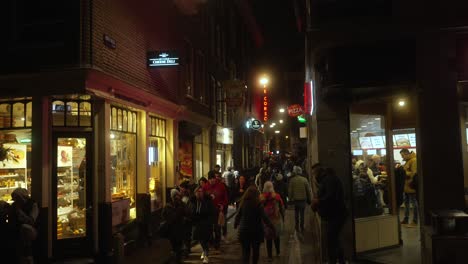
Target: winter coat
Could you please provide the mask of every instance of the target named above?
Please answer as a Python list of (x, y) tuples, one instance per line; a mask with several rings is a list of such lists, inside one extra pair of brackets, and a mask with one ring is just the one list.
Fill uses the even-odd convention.
[(311, 189), (309, 183), (306, 178), (299, 175), (296, 175), (289, 178), (288, 195), (290, 201), (305, 201), (310, 204), (312, 199), (311, 194)]
[[(260, 196), (260, 201), (268, 218), (269, 218), (271, 222), (275, 228), (276, 234), (276, 236), (280, 236), (283, 229), (284, 215), (284, 205), (283, 201), (278, 193), (274, 193), (266, 192), (267, 193), (262, 193)], [(270, 208), (274, 208), (274, 210), (273, 214), (269, 214), (267, 208)]]
[(212, 226), (215, 220), (216, 214), (216, 210), (211, 200), (207, 195), (202, 200), (194, 199), (192, 202), (192, 212), (193, 234), (193, 240), (202, 241), (206, 241), (211, 239), (211, 234)]
[(343, 185), (341, 181), (337, 176), (333, 175), (328, 175), (319, 183), (318, 194), (318, 212), (321, 217), (327, 220), (331, 220), (335, 219), (342, 218), (347, 215), (347, 212), (344, 199), (344, 189)]
[(243, 204), (238, 210), (238, 212), (235, 218), (234, 228), (238, 228), (238, 238), (241, 242), (245, 241), (254, 242), (260, 243), (264, 241), (264, 234), (263, 223), (264, 223), (274, 229), (273, 225), (265, 213), (262, 205), (260, 204), (255, 205), (249, 204)]
[(410, 152), (410, 157), (403, 166), (404, 170), (405, 170), (406, 176), (404, 190), (405, 193), (416, 193), (416, 189), (411, 188), (411, 181), (412, 183), (414, 177), (417, 173), (417, 163), (416, 154), (412, 152), (411, 154)]
[(216, 208), (219, 208), (220, 205), (224, 207), (228, 206), (228, 193), (225, 185), (219, 181), (214, 184), (209, 184), (205, 185), (204, 190), (206, 194), (210, 196), (213, 195), (214, 197), (212, 201)]
[(184, 228), (190, 217), (191, 216), (190, 211), (186, 204), (181, 201), (177, 200), (167, 204), (164, 208), (162, 212), (162, 219), (167, 222), (169, 230), (168, 235), (169, 233), (169, 240), (176, 241), (182, 241), (186, 233), (186, 229)]
[(276, 180), (273, 182), (274, 188), (275, 191), (280, 195), (283, 202), (283, 203), (287, 203), (288, 190), (287, 185), (282, 179), (280, 180)]

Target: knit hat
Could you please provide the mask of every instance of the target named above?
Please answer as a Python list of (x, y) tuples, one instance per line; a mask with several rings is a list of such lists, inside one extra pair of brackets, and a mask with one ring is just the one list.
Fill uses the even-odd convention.
[(172, 189), (170, 193), (170, 196), (173, 201), (176, 195), (180, 195), (180, 192), (176, 189)]

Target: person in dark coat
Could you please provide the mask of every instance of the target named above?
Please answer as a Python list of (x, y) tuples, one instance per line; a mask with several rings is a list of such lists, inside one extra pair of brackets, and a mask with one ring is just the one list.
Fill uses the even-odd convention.
[(241, 198), (249, 186), (244, 175), (240, 175), (238, 179), (238, 182), (235, 187), (233, 193), (234, 199), (235, 204), (236, 202), (236, 209), (240, 208), (239, 207)]
[(285, 208), (287, 208), (287, 203), (288, 189), (287, 185), (284, 181), (283, 179), (284, 177), (282, 174), (278, 173), (275, 177), (275, 178), (273, 182), (275, 192), (279, 194), (284, 204)]
[(264, 231), (263, 226), (266, 225), (272, 232), (276, 232), (274, 226), (266, 215), (260, 202), (258, 189), (254, 186), (250, 186), (246, 191), (241, 200), (240, 207), (235, 218), (234, 228), (238, 228), (238, 237), (242, 247), (242, 263), (246, 264), (250, 263), (250, 257), (252, 252), (252, 263), (257, 264), (259, 259), (259, 253), (260, 245), (264, 240)]
[(343, 264), (345, 263), (343, 246), (340, 239), (340, 235), (345, 223), (348, 214), (345, 203), (344, 196), (344, 188), (342, 182), (339, 177), (337, 177), (333, 169), (329, 168), (324, 168), (317, 164), (312, 167), (312, 172), (316, 179), (319, 186), (318, 193), (318, 197), (312, 200), (312, 209), (318, 212), (321, 218), (326, 224), (328, 263), (338, 263)]
[(168, 238), (171, 244), (174, 254), (176, 262), (178, 263), (181, 261), (182, 253), (182, 248), (184, 239), (186, 234), (186, 230), (184, 228), (186, 222), (190, 214), (186, 205), (182, 202), (182, 198), (180, 192), (176, 189), (172, 189), (170, 194), (171, 198), (171, 202), (167, 204), (164, 208), (162, 212), (162, 217), (168, 224), (169, 234)]
[(216, 217), (216, 209), (213, 204), (210, 197), (205, 194), (204, 189), (200, 187), (195, 190), (195, 197), (192, 202), (193, 239), (197, 241), (201, 244), (203, 251), (201, 257), (204, 263), (208, 263), (209, 243), (211, 239), (212, 229), (213, 224)]

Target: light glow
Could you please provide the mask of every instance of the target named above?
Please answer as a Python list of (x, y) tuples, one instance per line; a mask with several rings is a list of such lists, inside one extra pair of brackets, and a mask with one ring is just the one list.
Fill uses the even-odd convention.
[(281, 132), (278, 130), (276, 130), (275, 133), (278, 134)]
[(398, 103), (399, 106), (401, 107), (405, 106), (406, 102), (404, 100), (400, 100)]
[(268, 84), (269, 81), (267, 77), (263, 76), (265, 77), (261, 77), (260, 80), (260, 84), (264, 85), (264, 86)]
[(285, 111), (285, 109), (284, 108), (280, 108), (279, 111), (280, 113), (284, 113)]
[(111, 139), (115, 139), (115, 134), (111, 133), (110, 136)]
[(283, 120), (279, 120), (279, 123), (282, 124), (283, 122)]

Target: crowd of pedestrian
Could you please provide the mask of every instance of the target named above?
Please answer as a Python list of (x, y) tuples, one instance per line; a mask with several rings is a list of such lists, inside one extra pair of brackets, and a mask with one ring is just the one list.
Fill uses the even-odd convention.
[(161, 233), (165, 233), (171, 243), (175, 261), (179, 262), (190, 253), (192, 242), (199, 242), (202, 248), (201, 263), (209, 263), (209, 257), (210, 249), (217, 251), (223, 242), (227, 243), (227, 216), (229, 206), (236, 209), (234, 227), (237, 231), (242, 250), (242, 263), (258, 263), (260, 246), (262, 242), (266, 241), (268, 261), (273, 261), (273, 246), (278, 257), (281, 253), (280, 248), (280, 239), (284, 224), (285, 212), (288, 202), (292, 204), (296, 211), (295, 217), (296, 231), (300, 233), (304, 232), (304, 211), (307, 204), (312, 205), (311, 188), (307, 176), (300, 163), (290, 158), (280, 161), (277, 157), (264, 160), (261, 168), (247, 170), (239, 172), (229, 166), (223, 173), (219, 165), (210, 170), (206, 178), (202, 176), (196, 184), (185, 180), (170, 192), (171, 201), (167, 203), (162, 212), (163, 221), (160, 227)]

